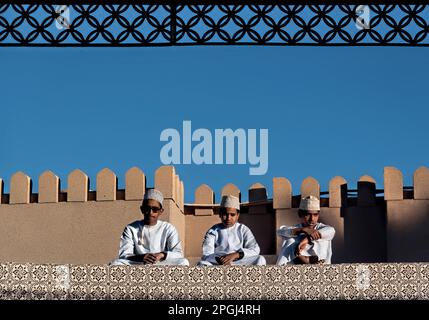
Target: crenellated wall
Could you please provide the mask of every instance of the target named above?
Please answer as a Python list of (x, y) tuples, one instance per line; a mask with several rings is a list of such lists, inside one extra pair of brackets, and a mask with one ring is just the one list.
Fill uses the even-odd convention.
[[(429, 261), (429, 249), (423, 245), (428, 236), (429, 218), (429, 169), (422, 167), (414, 171), (413, 187), (404, 187), (402, 173), (393, 167), (385, 167), (384, 172), (384, 190), (376, 189), (376, 182), (372, 177), (364, 176), (360, 178), (355, 189), (350, 189), (345, 179), (341, 177), (331, 178), (328, 192), (321, 192), (319, 182), (311, 177), (305, 178), (294, 197), (291, 182), (282, 176), (273, 179), (273, 194), (269, 198), (265, 186), (259, 183), (252, 185), (247, 192), (249, 201), (242, 204), (240, 220), (251, 228), (269, 262), (274, 263), (282, 242), (276, 235), (276, 230), (283, 224), (295, 224), (299, 222), (297, 212), (301, 196), (314, 195), (321, 198), (321, 221), (334, 226), (337, 232), (333, 244), (334, 250), (333, 263), (416, 262)], [(68, 190), (61, 190), (61, 180), (53, 173), (48, 171), (39, 176), (39, 193), (32, 193), (30, 177), (19, 171), (11, 177), (9, 194), (2, 194), (3, 183), (0, 178), (0, 261), (28, 262), (37, 263), (104, 264), (114, 259), (117, 254), (120, 236), (126, 224), (141, 218), (139, 207), (146, 188), (145, 174), (135, 166), (126, 172), (124, 190), (118, 189), (116, 175), (107, 168), (100, 171), (96, 178), (96, 191), (90, 191), (88, 175), (77, 169), (68, 175)], [(174, 224), (179, 231), (187, 257), (194, 263), (201, 255), (201, 243), (207, 229), (219, 222), (218, 207), (214, 191), (207, 185), (202, 185), (195, 190), (195, 199), (193, 204), (184, 204), (184, 183), (171, 166), (162, 166), (155, 173), (155, 187), (161, 190), (165, 197), (165, 212), (161, 218)], [(228, 184), (221, 190), (220, 195), (231, 194), (241, 197), (241, 192), (235, 184)]]
[[(117, 176), (109, 169), (102, 169), (96, 176), (96, 191), (89, 191), (89, 177), (78, 169), (69, 174), (67, 192), (61, 191), (59, 178), (50, 171), (44, 172), (39, 178), (39, 194), (31, 193), (31, 179), (21, 171), (13, 175), (10, 182), (10, 194), (2, 194), (0, 208), (0, 261), (9, 261), (43, 263), (106, 263), (117, 257), (120, 237), (124, 228), (128, 223), (142, 218), (139, 207), (144, 196), (146, 185), (145, 174), (138, 168), (134, 167), (127, 171), (125, 178), (125, 190), (117, 190)], [(163, 219), (170, 221), (176, 225), (184, 241), (186, 237), (184, 218), (183, 184), (173, 167), (161, 167), (155, 173), (155, 187), (162, 191), (165, 197)]]

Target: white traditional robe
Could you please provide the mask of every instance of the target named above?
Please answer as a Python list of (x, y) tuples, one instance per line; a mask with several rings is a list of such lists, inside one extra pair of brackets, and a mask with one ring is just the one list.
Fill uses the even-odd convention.
[(227, 229), (222, 223), (215, 225), (209, 229), (205, 236), (203, 244), (203, 258), (197, 265), (219, 265), (215, 258), (236, 252), (243, 252), (243, 258), (239, 260), (232, 262), (232, 265), (265, 265), (266, 263), (265, 258), (259, 254), (260, 252), (260, 248), (251, 230), (246, 226), (238, 222), (233, 226)]
[(125, 229), (121, 237), (119, 253), (119, 258), (111, 263), (111, 265), (140, 265), (144, 263), (140, 262), (135, 262), (127, 259), (128, 257), (136, 255), (141, 255), (149, 253), (154, 253), (165, 252), (167, 255), (165, 260), (156, 263), (156, 265), (189, 265), (188, 260), (183, 257), (182, 249), (178, 233), (175, 227), (171, 224), (164, 221), (158, 220), (157, 224), (153, 226), (145, 225), (143, 220), (138, 220), (128, 225)]
[[(316, 223), (315, 230), (319, 231), (322, 237), (321, 239), (312, 242), (312, 244), (307, 245), (303, 251), (301, 251), (301, 255), (306, 256), (312, 256), (316, 255), (320, 260), (325, 260), (325, 264), (331, 264), (332, 250), (332, 240), (335, 235), (335, 230), (333, 227), (320, 223)], [(293, 227), (287, 226), (282, 226), (277, 232), (278, 236), (282, 237), (284, 240), (281, 251), (277, 261), (277, 265), (294, 264), (293, 260), (296, 258), (295, 251), (296, 246), (305, 238), (305, 234), (295, 235), (292, 234), (292, 230), (296, 228), (302, 228), (303, 224), (299, 224)]]

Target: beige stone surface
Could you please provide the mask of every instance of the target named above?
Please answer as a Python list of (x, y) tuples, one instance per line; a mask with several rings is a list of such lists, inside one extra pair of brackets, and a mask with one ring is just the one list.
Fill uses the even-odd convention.
[(129, 169), (126, 173), (125, 178), (125, 200), (139, 200), (141, 201), (144, 197), (146, 186), (146, 180), (145, 175), (141, 169), (137, 167), (134, 167)]
[(3, 191), (4, 183), (2, 179), (0, 177), (0, 206), (2, 203), (2, 199)]
[(96, 181), (97, 186), (96, 187), (96, 197), (97, 201), (112, 201), (116, 200), (117, 182), (117, 178), (114, 172), (107, 168), (105, 168), (97, 174)]
[(419, 200), (425, 200), (429, 199), (429, 169), (426, 167), (420, 167), (415, 171), (413, 179), (414, 187), (414, 199)]
[(370, 182), (374, 184), (376, 184), (376, 180), (372, 177), (368, 175), (364, 175), (360, 177), (359, 180), (361, 182)]
[(31, 180), (29, 176), (22, 172), (17, 172), (11, 177), (10, 190), (10, 197), (9, 204), (25, 204), (30, 203), (31, 185)]
[(177, 205), (177, 203), (171, 199), (165, 199), (164, 202), (164, 209), (165, 211), (163, 215), (166, 221), (168, 221), (173, 224), (176, 228), (179, 234), (180, 238), (182, 242), (182, 246), (183, 250), (186, 250), (186, 241), (187, 235), (185, 215), (183, 213)]
[(231, 195), (239, 198), (241, 202), (241, 196), (240, 189), (235, 185), (231, 183), (230, 183), (226, 185), (225, 185), (222, 190), (221, 194), (222, 196), (227, 195)]
[(188, 236), (186, 238), (186, 256), (193, 257), (201, 257), (202, 253), (202, 247), (203, 239), (205, 235), (209, 228), (218, 223), (220, 223), (220, 219), (218, 215), (203, 216), (185, 215), (186, 223), (186, 232)]
[[(214, 204), (214, 192), (208, 185), (204, 184), (198, 187), (195, 191), (195, 198), (194, 203), (197, 204)], [(215, 213), (213, 209), (195, 209), (195, 215), (198, 216), (211, 216)]]
[(78, 169), (77, 169), (70, 173), (68, 177), (67, 196), (67, 202), (86, 202), (88, 198), (89, 182), (88, 176), (85, 173)]
[(332, 208), (339, 208), (346, 204), (344, 203), (343, 203), (347, 197), (347, 182), (343, 177), (337, 176), (333, 178), (332, 178), (329, 183), (329, 207)]
[(181, 208), (180, 208), (182, 212), (184, 212), (185, 198), (185, 191), (184, 182), (182, 181), (180, 181), (179, 196), (181, 200), (180, 203), (181, 201), (180, 205), (181, 203)]
[(342, 210), (344, 213), (344, 208), (332, 208), (322, 207), (321, 209), (319, 221), (330, 226), (334, 227), (335, 231), (335, 236), (332, 242), (332, 251), (333, 249), (332, 263), (340, 263), (346, 261), (347, 257), (347, 252), (344, 241), (344, 219), (342, 216)]
[(401, 171), (393, 167), (384, 167), (384, 199), (388, 201), (393, 200), (403, 200), (403, 177)]
[(58, 202), (59, 192), (59, 186), (60, 182), (59, 177), (55, 175), (52, 171), (46, 171), (39, 176), (39, 194), (38, 203), (54, 203)]
[(292, 188), (291, 184), (289, 180), (283, 177), (275, 177), (277, 178), (273, 178), (273, 205), (274, 209), (287, 209), (292, 207)]
[(309, 177), (305, 178), (301, 185), (301, 197), (303, 198), (312, 195), (320, 199), (320, 186), (317, 180), (312, 177)]
[(88, 202), (78, 202), (46, 203), (42, 205), (35, 203), (29, 204), (0, 206), (0, 254), (0, 261), (5, 261), (66, 264), (71, 263), (84, 263), (105, 264), (117, 257), (118, 253), (120, 237), (125, 226), (129, 223), (142, 218), (139, 208), (140, 201), (121, 201), (101, 202), (92, 201)]
[(173, 198), (174, 198), (176, 202), (178, 207), (180, 208), (181, 207), (180, 190), (180, 179), (179, 175), (175, 175), (174, 188)]
[(175, 170), (173, 166), (163, 166), (159, 168), (158, 168), (155, 173), (155, 188), (159, 190), (163, 193), (164, 197), (165, 198), (169, 198), (174, 199), (175, 197), (175, 184), (176, 180), (175, 175)]

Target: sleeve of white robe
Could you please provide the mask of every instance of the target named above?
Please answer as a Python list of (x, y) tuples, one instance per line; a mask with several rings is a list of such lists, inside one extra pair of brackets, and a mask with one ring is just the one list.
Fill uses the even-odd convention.
[(318, 231), (321, 235), (321, 240), (324, 240), (329, 241), (333, 240), (333, 239), (335, 235), (335, 229), (332, 227), (327, 225), (323, 225)]
[(206, 234), (204, 238), (203, 245), (203, 254), (202, 259), (203, 261), (207, 261), (214, 262), (216, 257), (215, 251), (215, 247), (216, 237), (214, 229), (210, 229)]
[(250, 229), (246, 226), (242, 225), (243, 229), (243, 246), (242, 250), (244, 254), (243, 258), (245, 258), (259, 255), (260, 251), (260, 248), (256, 241), (256, 240), (253, 234)]
[(286, 239), (288, 238), (297, 237), (291, 232), (298, 227), (288, 226), (284, 226), (286, 225), (282, 226), (281, 226), (279, 230), (277, 230), (277, 235), (281, 237)]
[(173, 225), (170, 225), (168, 229), (166, 234), (167, 238), (166, 244), (166, 248), (165, 248), (167, 256), (166, 259), (172, 259), (183, 258), (183, 254), (180, 240), (179, 235), (176, 229)]
[(126, 259), (129, 257), (134, 255), (134, 244), (132, 232), (129, 226), (127, 226), (123, 232), (121, 237), (119, 253), (119, 259)]

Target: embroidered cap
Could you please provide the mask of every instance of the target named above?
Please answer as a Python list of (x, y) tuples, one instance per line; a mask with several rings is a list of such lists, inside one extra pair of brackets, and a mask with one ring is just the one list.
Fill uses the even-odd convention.
[(163, 202), (164, 198), (162, 193), (159, 190), (155, 189), (148, 189), (145, 194), (144, 196), (144, 200), (149, 200), (149, 199), (158, 201), (161, 205), (161, 207), (163, 206)]
[(231, 195), (222, 196), (221, 207), (226, 208), (233, 208), (239, 210), (240, 210), (240, 203), (239, 198), (236, 197)]
[(301, 200), (299, 209), (307, 211), (320, 211), (320, 202), (318, 198), (314, 196), (310, 195), (310, 196), (301, 199)]

